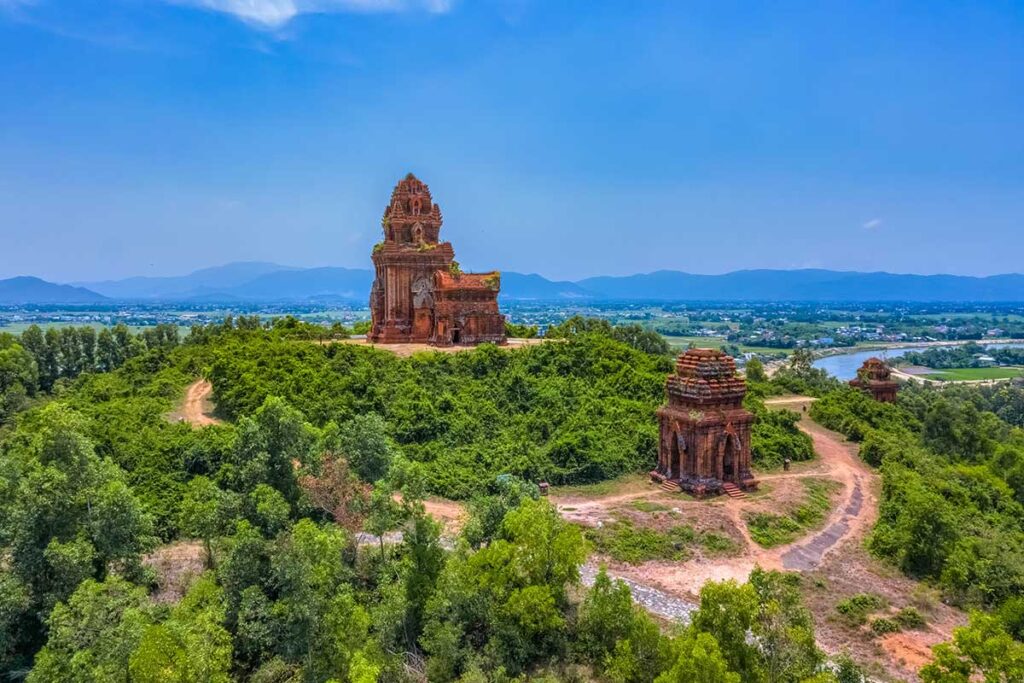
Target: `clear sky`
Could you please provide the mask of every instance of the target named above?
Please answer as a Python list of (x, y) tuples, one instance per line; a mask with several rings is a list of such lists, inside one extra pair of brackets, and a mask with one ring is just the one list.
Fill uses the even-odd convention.
[(445, 214), (445, 235), (465, 267), (537, 272), (555, 279), (676, 269), (709, 274), (739, 269), (814, 267), (901, 272), (979, 274), (1024, 271), (1024, 2), (822, 2), (453, 0), (0, 0), (0, 278), (27, 273), (58, 281), (173, 274), (236, 260), (267, 260), (292, 265), (365, 267), (393, 184), (410, 169), (430, 185)]

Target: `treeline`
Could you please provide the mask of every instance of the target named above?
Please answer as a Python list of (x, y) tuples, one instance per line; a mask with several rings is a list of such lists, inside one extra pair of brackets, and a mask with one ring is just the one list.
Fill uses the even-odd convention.
[(900, 364), (919, 365), (935, 369), (984, 367), (987, 363), (979, 359), (983, 356), (990, 356), (998, 365), (1024, 365), (1024, 348), (989, 348), (977, 343), (971, 342), (961, 346), (944, 348), (940, 347), (904, 354), (899, 360)]
[[(71, 380), (85, 372), (108, 372), (121, 366), (126, 360), (151, 349), (171, 349), (179, 343), (178, 326), (167, 324), (146, 329), (134, 336), (125, 324), (119, 324), (111, 328), (102, 328), (98, 333), (93, 326), (49, 328), (45, 332), (37, 325), (30, 326), (19, 336), (0, 334), (0, 346), (5, 352), (0, 374), (13, 374), (26, 393), (32, 395), (37, 391), (50, 391), (59, 379)], [(7, 379), (8, 388), (14, 383)]]

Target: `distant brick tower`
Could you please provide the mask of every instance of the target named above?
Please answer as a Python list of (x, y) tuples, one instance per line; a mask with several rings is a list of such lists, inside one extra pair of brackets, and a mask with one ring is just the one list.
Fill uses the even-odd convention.
[(861, 389), (868, 393), (876, 400), (882, 402), (895, 402), (899, 386), (897, 382), (891, 379), (891, 369), (884, 361), (876, 357), (868, 358), (858, 371), (857, 378), (848, 382), (851, 386)]
[(372, 255), (376, 276), (371, 290), (370, 303), (372, 323), (368, 337), (370, 341), (380, 343), (414, 342), (441, 345), (505, 342), (504, 318), (499, 311), (497, 297), (500, 287), (500, 274), (496, 272), (480, 274), (461, 273), (455, 261), (451, 243), (438, 241), (442, 218), (439, 206), (433, 201), (428, 187), (410, 173), (396, 185), (382, 219), (384, 240), (375, 246)]
[(650, 475), (667, 485), (673, 484), (698, 496), (756, 488), (757, 483), (751, 471), (751, 426), (755, 416), (741, 406), (746, 390), (746, 381), (737, 376), (734, 360), (722, 351), (707, 349), (689, 349), (677, 359), (676, 372), (665, 381), (668, 403), (657, 411), (660, 427), (659, 457), (657, 468)]

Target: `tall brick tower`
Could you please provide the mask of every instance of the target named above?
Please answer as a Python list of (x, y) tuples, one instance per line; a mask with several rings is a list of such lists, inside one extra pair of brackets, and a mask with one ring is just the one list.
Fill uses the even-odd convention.
[(410, 173), (396, 185), (382, 219), (384, 240), (375, 246), (372, 257), (376, 273), (370, 297), (372, 324), (368, 339), (377, 343), (415, 342), (439, 345), (505, 342), (504, 319), (498, 308), (497, 297), (500, 286), (500, 274), (496, 272), (480, 274), (462, 273), (455, 261), (452, 244), (438, 241), (442, 220), (440, 207), (433, 201), (428, 186)]

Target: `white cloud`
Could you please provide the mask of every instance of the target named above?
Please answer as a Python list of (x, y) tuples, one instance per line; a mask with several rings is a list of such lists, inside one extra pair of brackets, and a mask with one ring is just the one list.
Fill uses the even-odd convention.
[(878, 218), (873, 218), (863, 224), (862, 228), (869, 230), (873, 230), (879, 228), (883, 223), (882, 219)]
[[(453, 0), (165, 0), (174, 4), (191, 6), (232, 15), (241, 20), (263, 28), (272, 29), (282, 27), (298, 15), (321, 13), (368, 13), (422, 11), (439, 14), (448, 12), (451, 8)], [(18, 2), (23, 0), (0, 0), (0, 3)]]

